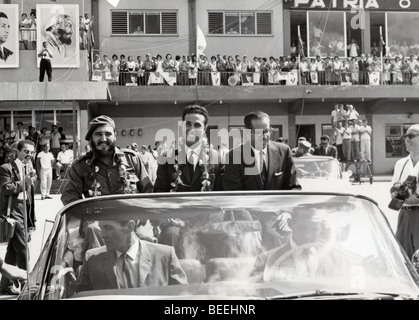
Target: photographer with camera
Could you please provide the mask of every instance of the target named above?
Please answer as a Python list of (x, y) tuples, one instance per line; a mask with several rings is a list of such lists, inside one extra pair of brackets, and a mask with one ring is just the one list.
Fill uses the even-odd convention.
[(391, 196), (392, 200), (388, 207), (394, 210), (400, 210), (397, 224), (396, 237), (407, 254), (410, 259), (419, 248), (419, 190), (417, 190), (417, 183), (419, 171), (419, 123), (411, 126), (403, 137), (405, 141), (406, 149), (410, 154), (406, 157), (401, 159), (396, 163), (392, 180)]
[(43, 83), (44, 79), (45, 71), (47, 74), (49, 83), (51, 80), (52, 82), (52, 69), (51, 60), (53, 57), (53, 55), (50, 49), (48, 49), (48, 42), (44, 41), (40, 52), (38, 55), (39, 58), (41, 58), (40, 65), (40, 72), (39, 81)]

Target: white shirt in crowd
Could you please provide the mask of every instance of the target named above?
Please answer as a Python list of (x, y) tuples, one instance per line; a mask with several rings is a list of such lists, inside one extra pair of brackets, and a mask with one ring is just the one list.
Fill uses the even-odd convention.
[(57, 156), (57, 161), (58, 161), (63, 164), (68, 164), (73, 162), (74, 153), (73, 150), (68, 149), (68, 150), (64, 151), (66, 152), (60, 151)]
[(371, 126), (367, 125), (368, 126), (361, 126), (360, 129), (360, 140), (371, 140), (372, 129)]
[(52, 161), (55, 160), (53, 154), (50, 152), (47, 153), (43, 151), (38, 154), (37, 158), (41, 160), (40, 161), (41, 169), (52, 169)]

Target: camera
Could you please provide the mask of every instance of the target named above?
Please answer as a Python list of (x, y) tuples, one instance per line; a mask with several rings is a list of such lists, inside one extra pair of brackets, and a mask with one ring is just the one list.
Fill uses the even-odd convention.
[(396, 191), (397, 191), (397, 195), (390, 203), (388, 207), (393, 210), (400, 210), (405, 200), (406, 199), (410, 197), (409, 189), (413, 195), (413, 193), (415, 193), (417, 185), (417, 180), (415, 176), (408, 176), (405, 182), (401, 184), (398, 183), (393, 186), (391, 190), (392, 193)]

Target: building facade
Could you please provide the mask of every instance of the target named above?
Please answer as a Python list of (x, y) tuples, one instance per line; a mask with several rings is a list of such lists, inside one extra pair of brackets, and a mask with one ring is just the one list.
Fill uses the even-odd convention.
[[(169, 129), (176, 133), (183, 107), (196, 102), (207, 107), (211, 117), (209, 125), (211, 129), (226, 130), (243, 128), (243, 117), (249, 111), (259, 109), (269, 113), (275, 132), (273, 138), (284, 137), (294, 146), (299, 136), (304, 136), (318, 144), (321, 134), (330, 133), (332, 111), (334, 103), (353, 104), (362, 118), (367, 119), (373, 130), (372, 145), (374, 174), (390, 174), (396, 161), (406, 154), (401, 137), (410, 125), (419, 121), (417, 106), (419, 95), (416, 85), (319, 85), (217, 86), (130, 86), (112, 85), (104, 81), (97, 82), (91, 81), (91, 63), (94, 55), (121, 55), (145, 58), (146, 54), (166, 56), (191, 55), (197, 53), (197, 25), (202, 30), (206, 41), (205, 55), (210, 57), (218, 54), (268, 58), (292, 55), (292, 42), (304, 56), (312, 57), (315, 53), (313, 48), (319, 44), (326, 48), (321, 54), (346, 58), (350, 57), (348, 46), (353, 40), (358, 45), (357, 54), (371, 53), (384, 38), (386, 42), (383, 55), (390, 54), (390, 43), (408, 41), (413, 53), (417, 39), (404, 37), (414, 25), (403, 22), (419, 16), (419, 5), (411, 1), (363, 0), (297, 0), (291, 1), (245, 0), (215, 1), (191, 0), (164, 1), (160, 0), (121, 0), (115, 7), (107, 1), (91, 0), (87, 1), (67, 0), (66, 5), (78, 5), (79, 15), (86, 13), (94, 17), (93, 31), (95, 45), (87, 50), (82, 48), (78, 53), (80, 62), (77, 67), (53, 67), (53, 82), (36, 84), (38, 72), (36, 50), (19, 49), (20, 59), (18, 68), (0, 68), (0, 81), (6, 90), (0, 90), (1, 112), (0, 130), (7, 123), (15, 124), (19, 118), (39, 129), (52, 124), (62, 124), (73, 137), (79, 152), (84, 146), (84, 136), (90, 119), (101, 114), (107, 114), (115, 119), (118, 131), (118, 142), (122, 148), (131, 143), (151, 145), (164, 137), (155, 137), (160, 129)], [(51, 1), (0, 1), (0, 4), (16, 4), (19, 8), (19, 16)], [(338, 50), (330, 50), (329, 42), (335, 42)]]

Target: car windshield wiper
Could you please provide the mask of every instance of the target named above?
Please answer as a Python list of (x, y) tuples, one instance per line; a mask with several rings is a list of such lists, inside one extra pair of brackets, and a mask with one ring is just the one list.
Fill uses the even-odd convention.
[(275, 296), (268, 297), (267, 300), (295, 299), (308, 298), (313, 298), (330, 297), (334, 296), (338, 297), (345, 296), (362, 296), (366, 299), (403, 299), (401, 300), (410, 299), (414, 299), (408, 295), (402, 296), (404, 295), (389, 293), (367, 292), (341, 292), (325, 290), (318, 289), (318, 290), (311, 291), (298, 293), (286, 294)]

